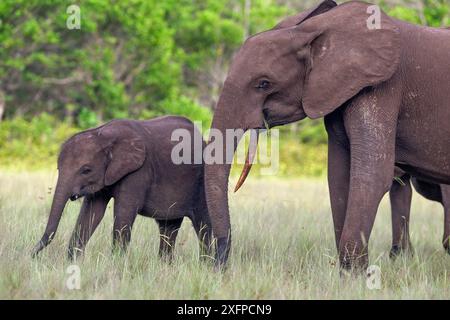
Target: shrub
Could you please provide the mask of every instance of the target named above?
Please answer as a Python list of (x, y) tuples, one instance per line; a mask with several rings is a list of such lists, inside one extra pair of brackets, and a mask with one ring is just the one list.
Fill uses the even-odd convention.
[(16, 118), (6, 121), (0, 122), (0, 166), (4, 168), (15, 169), (40, 169), (56, 166), (56, 158), (61, 144), (70, 136), (80, 130), (64, 122), (60, 122), (48, 114), (44, 113), (30, 120), (26, 120), (22, 118)]

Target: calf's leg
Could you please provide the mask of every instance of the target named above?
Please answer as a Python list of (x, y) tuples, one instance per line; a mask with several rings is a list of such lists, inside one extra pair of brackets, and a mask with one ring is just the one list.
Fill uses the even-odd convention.
[(178, 219), (168, 220), (157, 220), (160, 232), (160, 239), (159, 256), (163, 259), (170, 261), (173, 259), (173, 252), (175, 245), (177, 235), (182, 223), (183, 217)]
[(90, 238), (103, 218), (108, 203), (111, 197), (108, 194), (100, 193), (90, 196), (85, 197), (73, 232), (69, 243), (68, 254), (69, 259), (75, 259), (77, 255), (82, 253)]
[(443, 245), (448, 254), (450, 254), (450, 185), (440, 185), (441, 189), (442, 197), (442, 203), (444, 207), (444, 228)]
[(390, 257), (393, 258), (403, 252), (412, 252), (412, 248), (410, 240), (409, 228), (410, 214), (412, 195), (412, 189), (409, 175), (400, 176), (401, 182), (394, 180), (389, 193), (390, 198), (392, 222), (392, 247), (390, 253)]

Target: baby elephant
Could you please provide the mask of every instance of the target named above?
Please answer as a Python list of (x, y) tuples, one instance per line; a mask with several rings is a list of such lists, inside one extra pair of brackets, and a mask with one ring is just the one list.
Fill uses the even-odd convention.
[[(89, 239), (102, 219), (109, 201), (114, 198), (114, 212), (113, 245), (125, 249), (130, 240), (132, 227), (137, 214), (156, 219), (161, 233), (159, 255), (171, 259), (177, 234), (184, 217), (189, 217), (200, 240), (201, 255), (210, 254), (212, 233), (205, 198), (202, 164), (174, 164), (171, 157), (172, 150), (177, 141), (171, 141), (172, 132), (177, 129), (183, 129), (191, 135), (200, 134), (191, 121), (183, 117), (165, 116), (146, 121), (122, 120), (114, 120), (100, 127), (79, 133), (63, 144), (58, 161), (59, 176), (47, 226), (44, 234), (31, 253), (35, 256), (52, 241), (67, 201), (84, 197), (82, 206), (70, 243), (68, 251), (69, 258), (73, 258), (76, 252), (82, 252)], [(190, 151), (194, 152), (193, 142)]]

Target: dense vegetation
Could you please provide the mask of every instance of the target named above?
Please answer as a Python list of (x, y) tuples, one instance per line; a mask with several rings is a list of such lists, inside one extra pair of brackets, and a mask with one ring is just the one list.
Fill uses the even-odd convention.
[[(315, 4), (320, 0), (297, 1), (283, 0), (139, 0), (122, 1), (100, 0), (85, 0), (81, 2), (81, 30), (70, 30), (66, 27), (68, 0), (1, 0), (0, 5), (0, 166), (18, 165), (40, 167), (53, 162), (60, 142), (75, 131), (93, 126), (114, 118), (148, 118), (164, 114), (179, 114), (204, 123), (207, 128), (232, 55), (247, 36), (271, 27), (283, 17)], [(326, 138), (320, 122), (307, 122), (283, 130), (283, 140), (290, 152), (282, 151), (284, 174), (321, 174)], [(413, 23), (441, 26), (450, 25), (450, 6), (447, 0), (377, 0), (390, 14)], [(288, 171), (286, 163), (303, 158), (301, 170)], [(291, 142), (303, 142), (303, 146)]]

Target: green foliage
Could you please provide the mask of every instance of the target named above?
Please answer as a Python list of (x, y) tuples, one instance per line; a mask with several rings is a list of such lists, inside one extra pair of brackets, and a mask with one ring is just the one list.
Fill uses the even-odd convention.
[(89, 129), (87, 128), (95, 127), (98, 123), (97, 114), (92, 111), (86, 108), (82, 108), (78, 116), (78, 126), (83, 129)]
[(298, 142), (306, 144), (313, 145), (326, 144), (328, 140), (326, 132), (322, 120), (316, 120), (304, 119), (299, 126), (298, 133), (294, 132), (291, 136), (295, 137), (298, 136), (299, 140)]
[(387, 13), (392, 16), (405, 21), (416, 24), (422, 24), (434, 27), (442, 27), (449, 26), (450, 22), (450, 3), (446, 0), (420, 0), (417, 4), (408, 6), (397, 5), (390, 7), (383, 3)]
[(284, 137), (280, 142), (280, 166), (279, 175), (286, 177), (299, 176), (322, 176), (326, 173), (327, 153), (327, 144), (313, 144), (299, 143), (298, 139), (288, 138), (290, 137)]
[(70, 136), (77, 132), (77, 129), (64, 122), (60, 122), (54, 117), (46, 113), (43, 113), (29, 121), (22, 118), (17, 118), (0, 123), (0, 166), (19, 169), (36, 169), (52, 167), (56, 167), (56, 158), (61, 144)]
[(407, 21), (411, 23), (418, 24), (420, 24), (420, 18), (418, 13), (415, 9), (406, 7), (399, 6), (395, 6), (395, 7), (388, 11), (389, 15), (390, 15), (397, 18), (401, 20)]
[(191, 99), (185, 96), (180, 96), (180, 97), (167, 100), (164, 104), (164, 113), (167, 114), (177, 115), (184, 116), (190, 119), (201, 122), (205, 130), (210, 127), (212, 118), (212, 114), (210, 110), (205, 108), (201, 106)]
[(424, 13), (428, 26), (439, 27), (444, 27), (450, 25), (450, 3), (446, 0), (426, 0), (425, 2)]
[[(33, 116), (44, 111), (51, 112), (61, 118), (71, 117), (78, 122), (85, 122), (86, 109), (97, 114), (100, 119), (108, 120), (116, 117), (138, 116), (142, 110), (160, 108), (166, 97), (176, 95), (182, 86), (181, 54), (173, 39), (174, 32), (166, 15), (176, 5), (160, 1), (151, 1), (113, 2), (106, 0), (94, 0), (84, 1), (81, 5), (81, 30), (68, 30), (66, 26), (67, 15), (66, 11), (67, 1), (25, 1), (19, 2), (6, 0), (0, 8), (0, 18), (3, 22), (0, 32), (0, 40), (4, 40), (0, 49), (0, 79), (4, 80), (1, 88), (6, 94), (8, 102), (6, 116), (10, 118), (19, 115)], [(66, 111), (67, 103), (75, 107), (69, 115)]]
[[(66, 26), (68, 2), (63, 0), (33, 1), (4, 0), (0, 6), (0, 43), (0, 90), (6, 94), (6, 117), (25, 116), (30, 118), (42, 112), (49, 112), (61, 119), (78, 124), (83, 128), (99, 121), (128, 117), (141, 117), (148, 114), (167, 114), (175, 110), (177, 114), (192, 116), (194, 120), (204, 120), (209, 117), (208, 111), (198, 109), (206, 106), (198, 98), (206, 95), (208, 107), (211, 103), (211, 94), (218, 94), (227, 63), (246, 35), (269, 28), (288, 11), (285, 6), (276, 6), (273, 1), (253, 0), (249, 14), (244, 13), (244, 1), (238, 0), (221, 1), (217, 0), (198, 1), (178, 0), (135, 0), (131, 1), (87, 0), (81, 3), (81, 30), (69, 30)], [(209, 75), (209, 69), (217, 65), (217, 75)], [(205, 80), (214, 84), (202, 87)]]

